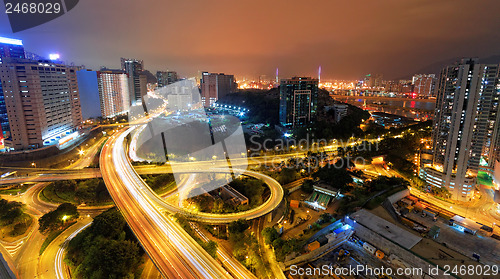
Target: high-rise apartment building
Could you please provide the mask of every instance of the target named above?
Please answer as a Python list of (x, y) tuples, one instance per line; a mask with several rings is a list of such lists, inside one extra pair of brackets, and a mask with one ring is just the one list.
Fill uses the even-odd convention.
[(97, 72), (97, 77), (98, 83), (101, 112), (102, 117), (107, 118), (126, 113), (128, 111), (130, 102), (129, 99), (129, 86), (127, 74), (125, 72), (118, 70), (111, 70), (105, 69)]
[(167, 85), (171, 84), (177, 81), (178, 80), (177, 73), (178, 72), (172, 71), (157, 71), (156, 74), (157, 81), (158, 87), (163, 87)]
[(76, 73), (84, 67), (78, 66), (67, 66), (67, 76), (70, 93), (71, 106), (72, 110), (72, 121), (76, 128), (78, 126), (83, 122), (82, 116), (81, 105), (77, 75)]
[(0, 66), (0, 77), (7, 114), (12, 148), (19, 149), (39, 148), (45, 145), (57, 144), (61, 139), (75, 131), (81, 121), (81, 110), (79, 106), (79, 97), (77, 81), (74, 74), (75, 68), (49, 61), (36, 61), (25, 59), (3, 57)]
[(370, 74), (366, 75), (363, 82), (365, 86), (371, 88), (375, 88), (382, 87), (383, 85), (383, 76), (380, 74)]
[(280, 109), (279, 114), (281, 126), (286, 127), (295, 127), (304, 126), (310, 123), (314, 118), (317, 110), (318, 102), (318, 79), (307, 77), (294, 77), (290, 79), (282, 79), (280, 85)]
[(499, 65), (491, 65), (479, 64), (477, 59), (464, 59), (459, 63), (444, 68), (441, 72), (437, 88), (437, 98), (433, 128), (433, 163), (421, 169), (421, 176), (431, 185), (437, 187), (446, 187), (455, 199), (465, 201), (469, 200), (475, 189), (476, 179), (480, 165), (486, 162), (492, 167), (494, 163), (494, 156), (493, 151), (497, 148), (498, 140), (498, 123), (500, 88), (499, 81)]
[(21, 40), (14, 39), (2, 37), (0, 37), (0, 63), (2, 57), (21, 58), (21, 59), (25, 58), (25, 51)]
[(201, 87), (201, 102), (205, 107), (209, 107), (219, 99), (229, 94), (237, 91), (237, 85), (235, 79), (233, 75), (226, 75), (222, 73), (212, 73), (202, 72), (202, 78), (200, 83)]
[(125, 58), (121, 58), (121, 69), (128, 75), (129, 81), (129, 99), (130, 105), (134, 105), (138, 102), (142, 102), (142, 97), (147, 94), (147, 79), (146, 75), (141, 74), (144, 70), (144, 65), (143, 60), (131, 59)]
[(421, 97), (429, 97), (433, 96), (434, 89), (436, 80), (436, 78), (435, 74), (416, 74), (418, 75), (414, 75), (412, 79), (413, 89), (416, 94), (416, 96)]
[[(22, 59), (25, 58), (25, 51), (21, 40), (14, 39), (2, 37), (0, 37), (0, 65), (3, 58), (18, 58)], [(9, 137), (10, 130), (7, 112), (7, 108), (5, 102), (1, 81), (0, 82), (0, 126), (4, 133), (6, 137)]]

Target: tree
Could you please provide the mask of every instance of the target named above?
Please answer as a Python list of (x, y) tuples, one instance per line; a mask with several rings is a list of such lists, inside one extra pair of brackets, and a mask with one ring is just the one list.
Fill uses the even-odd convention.
[(329, 184), (333, 187), (340, 189), (344, 188), (348, 184), (353, 182), (352, 178), (345, 168), (338, 168), (334, 165), (327, 164), (327, 165), (319, 169), (313, 176), (322, 180)]
[(120, 212), (116, 210), (108, 210), (97, 216), (94, 219), (91, 226), (92, 230), (97, 234), (101, 235), (108, 238), (112, 238), (116, 236), (122, 232), (124, 227), (125, 227), (126, 223), (125, 219), (122, 217)]
[(320, 219), (324, 222), (327, 223), (325, 222), (330, 222), (332, 218), (332, 216), (328, 213), (324, 213), (320, 215)]
[(53, 231), (58, 229), (62, 227), (65, 223), (70, 222), (79, 217), (79, 214), (75, 205), (68, 203), (64, 203), (60, 205), (59, 204), (58, 208), (45, 214), (39, 218), (39, 230), (42, 234), (48, 231)]
[(208, 253), (209, 254), (215, 259), (217, 258), (217, 254), (218, 244), (214, 241), (210, 240), (210, 241), (203, 243), (203, 247)]
[(279, 238), (279, 234), (275, 228), (273, 227), (266, 227), (262, 232), (262, 234), (264, 238), (266, 244), (272, 244), (275, 240)]
[(228, 229), (231, 234), (239, 233), (243, 233), (245, 231), (249, 228), (249, 225), (247, 221), (243, 219), (239, 219), (239, 220), (231, 222), (228, 226)]
[(299, 174), (297, 173), (296, 169), (288, 168), (284, 167), (280, 172), (277, 178), (277, 180), (280, 184), (284, 185), (294, 181), (298, 179), (299, 178)]
[(25, 215), (23, 211), (23, 204), (19, 202), (11, 201), (10, 202), (4, 199), (0, 199), (0, 224), (3, 225), (10, 225), (18, 221), (21, 221), (22, 217)]
[(135, 278), (136, 273), (143, 261), (143, 252), (139, 246), (137, 241), (129, 229), (120, 213), (114, 208), (102, 213), (95, 218), (92, 225), (77, 235), (69, 243), (65, 260), (72, 269), (72, 274), (76, 279), (85, 278)]
[(313, 182), (312, 180), (308, 179), (303, 182), (301, 186), (301, 190), (305, 192), (306, 193), (312, 193), (314, 191)]
[(451, 198), (451, 194), (447, 188), (441, 187), (431, 186), (431, 193), (436, 196), (439, 197), (446, 199)]

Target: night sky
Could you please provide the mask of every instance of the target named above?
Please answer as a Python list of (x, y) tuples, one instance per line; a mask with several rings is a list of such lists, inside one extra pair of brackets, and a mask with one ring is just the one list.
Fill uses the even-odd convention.
[(96, 69), (102, 65), (118, 69), (121, 56), (143, 59), (147, 70), (175, 70), (185, 77), (196, 75), (200, 71), (233, 73), (239, 77), (257, 77), (263, 74), (273, 77), (277, 66), (280, 70), (280, 75), (315, 75), (320, 64), (323, 70), (322, 78), (356, 79), (367, 73), (383, 73), (385, 78), (398, 78), (407, 76), (433, 63), (463, 56), (488, 57), (500, 54), (500, 1), (494, 0), (324, 0), (231, 0), (147, 0), (81, 0), (77, 6), (67, 14), (53, 21), (32, 29), (13, 34), (3, 10), (0, 16), (0, 36), (22, 39), (27, 50), (45, 56), (52, 52), (59, 52), (64, 60)]

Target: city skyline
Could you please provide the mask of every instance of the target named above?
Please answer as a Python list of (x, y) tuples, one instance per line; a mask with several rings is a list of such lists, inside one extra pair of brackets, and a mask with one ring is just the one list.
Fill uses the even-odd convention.
[[(67, 15), (41, 26), (12, 35), (6, 15), (0, 16), (0, 35), (24, 40), (26, 45), (34, 46), (28, 50), (43, 56), (56, 52), (60, 53), (63, 60), (85, 65), (95, 70), (104, 65), (117, 69), (119, 57), (139, 57), (145, 61), (147, 69), (153, 72), (157, 70), (174, 70), (188, 77), (197, 75), (203, 71), (235, 73), (239, 77), (273, 76), (276, 67), (280, 68), (280, 75), (290, 77), (296, 75), (316, 77), (318, 66), (322, 66), (322, 79), (356, 79), (367, 73), (381, 73), (389, 79), (408, 77), (442, 60), (438, 68), (461, 57), (478, 57), (482, 60), (500, 54), (495, 47), (500, 43), (500, 38), (495, 32), (500, 25), (500, 20), (493, 13), (500, 4), (488, 2), (453, 1), (406, 3), (399, 1), (388, 1), (381, 3), (363, 2), (358, 6), (332, 1), (321, 1), (315, 5), (299, 2), (288, 2), (286, 6), (279, 2), (237, 2), (219, 1), (210, 4), (196, 1), (188, 3), (169, 3), (157, 2), (146, 6), (132, 0), (122, 4), (128, 8), (124, 9), (112, 1), (99, 4), (99, 10), (95, 9), (96, 2), (86, 1), (81, 3)], [(243, 16), (223, 12), (224, 5), (231, 5), (234, 11), (253, 11)], [(271, 14), (285, 8), (286, 14), (282, 20), (276, 22)], [(152, 30), (160, 23), (166, 27), (162, 36)], [(133, 17), (134, 13), (147, 16), (142, 21), (122, 19)], [(220, 32), (203, 32), (205, 26)], [(68, 36), (74, 33), (80, 34), (68, 41)], [(182, 15), (174, 13), (183, 10)], [(305, 20), (296, 21), (299, 16)]]
[(396, 279), (497, 278), (500, 273), (500, 28), (500, 2), (460, 0), (309, 1), (283, 0), (198, 1), (66, 0), (19, 2), (5, 1), (5, 13), (0, 12), (0, 279), (174, 278), (178, 279), (229, 278), (246, 279), (361, 278)]

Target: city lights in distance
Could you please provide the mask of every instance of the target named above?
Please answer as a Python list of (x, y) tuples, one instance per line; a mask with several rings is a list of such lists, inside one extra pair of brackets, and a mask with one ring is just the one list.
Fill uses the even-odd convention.
[(52, 60), (58, 60), (60, 59), (60, 55), (56, 53), (51, 53), (53, 54), (49, 54), (49, 59)]

